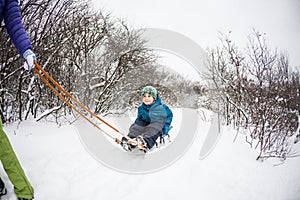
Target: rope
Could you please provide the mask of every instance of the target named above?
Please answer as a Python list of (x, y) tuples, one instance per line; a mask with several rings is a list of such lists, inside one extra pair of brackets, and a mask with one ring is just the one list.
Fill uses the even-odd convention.
[(115, 138), (111, 135), (106, 132), (93, 122), (76, 108), (76, 107), (56, 90), (51, 84), (48, 80), (49, 80), (61, 91), (78, 105), (83, 109), (102, 122), (115, 131), (121, 134), (122, 136), (127, 137), (126, 135), (122, 133), (117, 129), (102, 119), (85, 106), (81, 103), (68, 92), (50, 76), (39, 64), (35, 62), (35, 66), (34, 70), (42, 80), (56, 95), (72, 109), (94, 126), (101, 131), (106, 135), (111, 138), (115, 140), (115, 142), (119, 143), (120, 141), (119, 139)]

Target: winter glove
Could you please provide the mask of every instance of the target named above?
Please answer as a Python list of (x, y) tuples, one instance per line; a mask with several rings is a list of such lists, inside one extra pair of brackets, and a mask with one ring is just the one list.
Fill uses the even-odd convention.
[(34, 66), (34, 61), (36, 61), (36, 57), (34, 53), (33, 53), (31, 49), (26, 50), (23, 54), (24, 60), (25, 58), (24, 69), (31, 71), (30, 70), (34, 68), (35, 64)]
[(169, 126), (164, 126), (162, 135), (163, 137), (169, 134), (167, 133), (171, 130), (172, 126), (171, 127)]

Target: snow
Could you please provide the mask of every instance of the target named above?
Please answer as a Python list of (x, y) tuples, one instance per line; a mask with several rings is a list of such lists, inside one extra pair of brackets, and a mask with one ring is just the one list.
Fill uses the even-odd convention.
[[(245, 140), (244, 136), (240, 134), (234, 143), (236, 132), (229, 127), (222, 127), (220, 137), (213, 151), (201, 161), (199, 158), (199, 154), (209, 130), (211, 118), (211, 113), (205, 110), (205, 115), (201, 114), (197, 136), (190, 147), (181, 158), (171, 165), (161, 170), (151, 173), (135, 175), (116, 171), (98, 162), (88, 153), (79, 136), (75, 125), (64, 125), (60, 126), (50, 122), (37, 122), (30, 120), (5, 126), (4, 129), (10, 140), (28, 177), (35, 189), (35, 200), (65, 200), (88, 199), (131, 200), (137, 197), (144, 200), (163, 199), (184, 199), (191, 198), (217, 200), (232, 200), (236, 199), (251, 200), (264, 200), (268, 199), (277, 200), (300, 200), (300, 175), (299, 171), (300, 157), (287, 160), (283, 163), (275, 159), (262, 161), (256, 161), (257, 152), (249, 147)], [(8, 194), (4, 199), (15, 200), (16, 198), (13, 192), (13, 188), (1, 166), (0, 175), (4, 180), (8, 189)], [(174, 116), (181, 114), (175, 109)], [(178, 117), (174, 124), (180, 123)], [(117, 146), (116, 151), (121, 151)]]

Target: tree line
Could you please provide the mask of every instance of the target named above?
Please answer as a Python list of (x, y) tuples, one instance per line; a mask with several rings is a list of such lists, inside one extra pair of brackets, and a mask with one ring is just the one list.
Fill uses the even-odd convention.
[(230, 38), (230, 35), (221, 34), (221, 45), (218, 47), (209, 51), (210, 58), (209, 73), (206, 77), (209, 84), (209, 88), (206, 93), (207, 98), (199, 103), (220, 113), (227, 125), (234, 125), (240, 134), (242, 131), (246, 136), (246, 141), (252, 146), (259, 149), (258, 159), (273, 157), (286, 158), (293, 155), (292, 148), (296, 137), (299, 137), (299, 132), (300, 90), (300, 73), (296, 70), (292, 70), (289, 64), (287, 54), (276, 49), (271, 51), (266, 42), (266, 36), (255, 29), (250, 36), (246, 51), (240, 50)]
[[(20, 3), (25, 28), (31, 39), (35, 54), (37, 55), (37, 60), (52, 77), (74, 96), (97, 113), (100, 113), (109, 106), (110, 97), (114, 90), (115, 85), (124, 74), (134, 68), (134, 66), (142, 66), (154, 62), (153, 56), (150, 50), (145, 47), (143, 39), (140, 36), (140, 31), (132, 28), (123, 21), (112, 18), (109, 14), (93, 11), (90, 7), (90, 1), (58, 0), (39, 0), (35, 1), (25, 0)], [(0, 28), (1, 34), (1, 58), (0, 80), (1, 84), (0, 88), (1, 96), (0, 102), (1, 108), (1, 117), (6, 121), (24, 120), (30, 115), (37, 118), (44, 113), (52, 113), (56, 112), (64, 115), (71, 112), (57, 97), (54, 93), (45, 86), (36, 76), (33, 72), (29, 73), (22, 69), (22, 59), (20, 59), (10, 41), (3, 26)]]
[[(82, 1), (72, 0), (23, 0), (20, 4), (24, 26), (32, 42), (33, 50), (36, 54), (38, 63), (65, 89), (81, 102), (98, 114), (110, 114), (111, 110), (122, 107), (124, 111), (130, 106), (135, 106), (131, 99), (125, 99), (124, 104), (120, 105), (120, 91), (126, 91), (129, 97), (131, 92), (136, 90), (144, 84), (152, 84), (163, 85), (162, 90), (167, 101), (174, 102), (172, 98), (172, 92), (164, 82), (158, 80), (174, 80), (179, 78), (168, 72), (162, 73), (156, 70), (157, 63), (157, 55), (145, 45), (146, 41), (141, 37), (142, 31), (129, 25), (123, 20), (118, 19), (101, 11), (96, 11), (91, 8), (91, 2), (87, 0)], [(45, 119), (49, 116), (54, 117), (56, 121), (65, 120), (66, 116), (72, 115), (76, 118), (72, 110), (65, 105), (34, 73), (23, 70), (23, 60), (19, 56), (8, 37), (4, 25), (1, 25), (0, 30), (0, 115), (4, 122), (22, 121), (32, 117), (37, 120)], [(142, 74), (154, 74), (151, 79), (144, 79)], [(136, 77), (135, 82), (132, 82), (132, 77)], [(183, 84), (176, 84), (188, 86), (190, 84)], [(182, 83), (187, 81), (181, 78)]]

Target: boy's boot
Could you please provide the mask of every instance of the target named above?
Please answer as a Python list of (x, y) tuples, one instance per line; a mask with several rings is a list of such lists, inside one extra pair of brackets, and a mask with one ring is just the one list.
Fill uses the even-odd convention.
[(124, 150), (127, 151), (132, 151), (137, 145), (137, 141), (134, 139), (128, 139), (124, 137), (122, 137), (121, 142), (122, 143), (120, 143)]
[(139, 136), (136, 138), (137, 140), (138, 145), (137, 145), (139, 149), (140, 150), (144, 152), (145, 153), (147, 153), (149, 151), (149, 147), (148, 149), (147, 144), (144, 138), (140, 135), (141, 136)]

